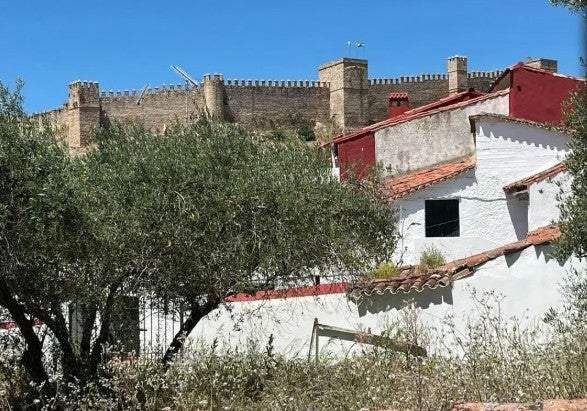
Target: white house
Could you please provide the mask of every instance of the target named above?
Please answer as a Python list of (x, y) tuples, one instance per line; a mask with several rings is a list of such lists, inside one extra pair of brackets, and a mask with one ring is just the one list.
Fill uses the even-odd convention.
[[(555, 197), (559, 187), (545, 180), (563, 171), (561, 163), (568, 151), (566, 133), (546, 128), (542, 124), (491, 113), (481, 113), (470, 117), (471, 127), (474, 131), (471, 137), (475, 145), (475, 154), (461, 159), (392, 178), (388, 182), (392, 197), (396, 202), (400, 214), (399, 228), (401, 237), (396, 257), (400, 263), (415, 264), (424, 249), (433, 246), (442, 251), (447, 260), (458, 259), (525, 238), (529, 231), (549, 224), (559, 216)], [(519, 180), (527, 181), (520, 190), (505, 189)], [(532, 183), (541, 183), (541, 188), (536, 189)]]
[[(209, 342), (214, 340), (232, 347), (252, 341), (262, 345), (272, 335), (277, 350), (292, 355), (308, 355), (314, 322), (344, 329), (379, 333), (398, 316), (408, 299), (420, 309), (422, 320), (431, 327), (441, 327), (444, 316), (453, 315), (462, 327), (467, 316), (474, 315), (477, 302), (471, 293), (495, 292), (503, 295), (502, 312), (505, 316), (525, 317), (530, 321), (539, 319), (551, 308), (558, 308), (561, 303), (559, 284), (568, 270), (580, 263), (575, 260), (560, 262), (551, 258), (551, 242), (561, 234), (552, 223), (558, 216), (556, 196), (565, 180), (563, 160), (568, 153), (568, 134), (552, 126), (562, 119), (561, 103), (581, 81), (573, 78), (525, 66), (520, 63), (506, 70), (487, 95), (469, 90), (387, 120), (334, 140), (334, 151), (339, 157), (342, 179), (352, 166), (363, 174), (371, 164), (380, 163), (388, 168), (389, 201), (398, 209), (400, 242), (394, 259), (402, 268), (397, 276), (382, 280), (366, 280), (359, 284), (336, 283), (231, 297), (228, 304), (200, 323), (189, 337)], [(435, 269), (423, 270), (416, 266), (423, 250), (431, 246), (440, 250), (448, 263)], [(332, 338), (320, 343), (320, 352), (345, 353), (361, 344)]]
[[(422, 321), (431, 326), (440, 327), (445, 316), (450, 314), (461, 320), (475, 312), (476, 301), (470, 293), (498, 292), (504, 296), (502, 310), (505, 315), (538, 319), (550, 308), (561, 305), (558, 284), (568, 270), (579, 262), (572, 260), (560, 262), (550, 258), (552, 240), (561, 235), (552, 223), (558, 216), (556, 196), (565, 180), (563, 160), (568, 153), (566, 133), (553, 127), (562, 119), (561, 102), (581, 83), (577, 79), (526, 66), (520, 63), (504, 71), (489, 93), (467, 90), (423, 107), (408, 111), (347, 136), (335, 139), (333, 145), (341, 167), (341, 178), (355, 165), (361, 174), (378, 162), (388, 168), (387, 188), (391, 205), (397, 208), (400, 240), (394, 259), (401, 268), (397, 276), (382, 280), (366, 280), (358, 284), (330, 283), (292, 289), (261, 292), (252, 295), (240, 294), (228, 297), (225, 305), (200, 322), (188, 338), (234, 347), (250, 343), (265, 344), (272, 335), (275, 350), (291, 355), (309, 354), (315, 321), (333, 327), (379, 334), (399, 315), (407, 299), (421, 310)], [(149, 298), (142, 298), (129, 304), (132, 309), (125, 325), (132, 323), (133, 331), (127, 334), (142, 354), (168, 345), (183, 320), (165, 307), (148, 308)], [(439, 248), (448, 263), (426, 271), (416, 267), (422, 251), (431, 246)], [(333, 338), (319, 343), (319, 352), (345, 353), (360, 343)], [(342, 336), (345, 330), (334, 330), (330, 334)]]

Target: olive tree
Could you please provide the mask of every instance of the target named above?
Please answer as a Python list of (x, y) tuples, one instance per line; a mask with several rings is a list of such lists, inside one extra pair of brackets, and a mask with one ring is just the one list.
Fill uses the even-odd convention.
[[(395, 244), (395, 217), (380, 193), (377, 177), (340, 183), (331, 177), (330, 160), (323, 150), (292, 137), (274, 141), (236, 126), (205, 119), (191, 126), (170, 126), (162, 136), (153, 134), (138, 126), (115, 126), (97, 133), (94, 146), (86, 154), (70, 157), (66, 146), (55, 139), (48, 126), (40, 131), (23, 112), (21, 98), (1, 85), (0, 94), (0, 305), (17, 325), (23, 339), (22, 364), (47, 398), (56, 393), (46, 361), (47, 348), (40, 329), (50, 335), (61, 372), (66, 380), (77, 384), (96, 377), (103, 360), (119, 296), (141, 295), (182, 308), (187, 317), (161, 361), (168, 362), (181, 347), (185, 337), (204, 316), (225, 302), (225, 297), (234, 292), (283, 287), (303, 283), (320, 273), (354, 276), (388, 257)], [(79, 327), (72, 329), (67, 307), (73, 307)]]
[(395, 217), (378, 189), (377, 178), (347, 181), (343, 185), (331, 177), (330, 158), (321, 148), (303, 143), (297, 138), (272, 139), (253, 134), (238, 126), (203, 119), (189, 127), (176, 126), (168, 128), (164, 135), (153, 135), (138, 127), (116, 127), (98, 135), (97, 148), (78, 160), (81, 188), (88, 211), (106, 232), (107, 242), (105, 259), (116, 265), (100, 275), (110, 283), (109, 272), (120, 272), (119, 284), (131, 292), (146, 293), (155, 299), (172, 302), (186, 310), (185, 320), (163, 358), (166, 363), (182, 346), (184, 339), (202, 318), (223, 303), (229, 293), (266, 288), (285, 287), (305, 282), (318, 273), (336, 273), (353, 276), (388, 256), (395, 244)]
[[(0, 304), (18, 326), (25, 347), (22, 356), (22, 363), (34, 383), (41, 384), (48, 380), (48, 373), (43, 360), (43, 340), (36, 324), (40, 321), (58, 338), (64, 361), (62, 365), (65, 373), (74, 374), (80, 367), (70, 339), (62, 304), (75, 298), (75, 289), (79, 282), (71, 279), (69, 268), (75, 266), (78, 253), (91, 244), (91, 236), (85, 236), (84, 219), (75, 205), (75, 195), (68, 181), (68, 171), (71, 161), (64, 146), (58, 143), (48, 131), (41, 131), (31, 123), (22, 110), (22, 101), (18, 92), (23, 83), (18, 82), (16, 92), (11, 93), (7, 87), (0, 83)], [(47, 383), (43, 390), (50, 394), (51, 388)]]

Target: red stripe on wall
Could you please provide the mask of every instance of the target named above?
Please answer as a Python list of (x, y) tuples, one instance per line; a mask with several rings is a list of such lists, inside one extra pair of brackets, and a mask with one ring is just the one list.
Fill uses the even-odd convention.
[(289, 298), (313, 296), (333, 294), (346, 293), (348, 283), (342, 282), (340, 283), (335, 283), (323, 284), (315, 286), (296, 287), (287, 289), (277, 290), (260, 291), (252, 294), (241, 293), (229, 296), (224, 300), (227, 302), (241, 302), (263, 300), (270, 299)]
[[(0, 322), (0, 330), (11, 330), (19, 327), (18, 326), (15, 321), (8, 321), (6, 322)], [(39, 320), (35, 319), (34, 324), (36, 326), (42, 325), (42, 322)]]

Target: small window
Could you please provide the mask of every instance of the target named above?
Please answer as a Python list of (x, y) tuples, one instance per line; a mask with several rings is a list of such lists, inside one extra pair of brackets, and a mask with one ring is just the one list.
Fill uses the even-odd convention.
[(459, 199), (452, 199), (448, 200), (425, 200), (425, 225), (426, 237), (457, 237), (460, 235), (459, 212)]

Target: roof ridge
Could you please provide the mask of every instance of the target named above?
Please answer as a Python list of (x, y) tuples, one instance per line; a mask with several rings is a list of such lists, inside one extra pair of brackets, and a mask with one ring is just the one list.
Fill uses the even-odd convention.
[(396, 199), (404, 196), (416, 191), (455, 177), (475, 167), (476, 163), (476, 154), (468, 156), (426, 167), (407, 173), (387, 178), (385, 182), (386, 189), (389, 190), (389, 194), (388, 199)]
[(506, 193), (511, 193), (522, 190), (527, 189), (530, 184), (537, 183), (543, 181), (560, 173), (566, 170), (566, 166), (564, 162), (559, 162), (554, 165), (540, 171), (536, 172), (531, 175), (515, 181), (504, 186), (503, 189)]
[[(334, 139), (329, 143), (339, 143), (354, 139), (379, 130), (387, 126), (391, 126), (415, 119), (462, 107), (471, 104), (488, 99), (494, 98), (509, 94), (509, 89), (507, 90), (501, 90), (486, 94), (453, 104), (426, 111), (422, 111), (411, 113), (408, 111), (401, 115), (396, 117), (386, 119), (368, 126), (349, 134), (340, 136)], [(418, 108), (412, 109), (417, 110)]]

